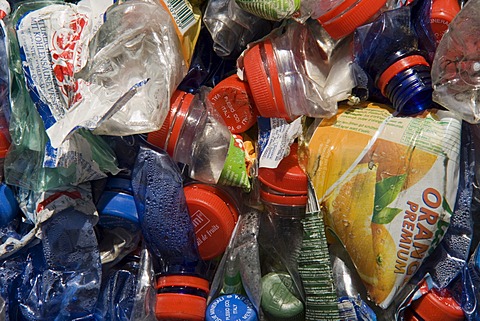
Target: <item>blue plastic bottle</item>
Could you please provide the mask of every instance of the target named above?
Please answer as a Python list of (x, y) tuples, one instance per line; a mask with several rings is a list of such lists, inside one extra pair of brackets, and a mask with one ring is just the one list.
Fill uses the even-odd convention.
[(202, 275), (203, 262), (200, 258), (195, 238), (193, 225), (190, 218), (183, 189), (182, 177), (177, 166), (166, 152), (153, 150), (146, 147), (141, 147), (133, 170), (132, 183), (141, 229), (148, 247), (158, 262), (157, 289), (156, 316), (158, 320), (183, 320), (200, 321), (204, 319), (206, 308), (206, 299), (209, 289), (208, 281)]
[(427, 53), (419, 50), (418, 37), (412, 23), (410, 6), (385, 12), (372, 23), (358, 28), (355, 34), (354, 42), (355, 48), (355, 61), (368, 75), (377, 89), (381, 91), (382, 95), (389, 99), (398, 113), (405, 115), (412, 115), (432, 107), (432, 83), (430, 73), (430, 66), (425, 57)]
[(102, 279), (102, 285), (97, 305), (96, 318), (98, 320), (123, 321), (127, 321), (131, 320), (132, 311), (134, 307), (134, 302), (138, 280), (139, 263), (140, 257), (135, 253), (128, 255), (114, 267), (106, 271)]
[(68, 208), (56, 214), (42, 225), (42, 248), (35, 247), (30, 250), (29, 258), (18, 289), (17, 298), (19, 305), (19, 310), (22, 317), (18, 320), (87, 320), (91, 317), (96, 305), (100, 288), (101, 268), (100, 258), (92, 220), (93, 216), (86, 215), (72, 208)]

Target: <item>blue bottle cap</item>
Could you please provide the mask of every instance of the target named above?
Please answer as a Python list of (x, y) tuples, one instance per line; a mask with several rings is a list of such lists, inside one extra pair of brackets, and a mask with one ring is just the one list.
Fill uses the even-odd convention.
[(0, 227), (4, 227), (9, 223), (15, 218), (19, 211), (19, 207), (17, 202), (10, 188), (6, 184), (2, 183), (0, 186)]
[(213, 300), (207, 308), (206, 315), (206, 321), (258, 321), (257, 315), (255, 311), (253, 306), (247, 297), (235, 294), (229, 294), (227, 295), (223, 295)]
[(121, 227), (134, 233), (140, 229), (137, 211), (133, 195), (131, 195), (132, 189), (130, 180), (126, 179), (113, 177), (108, 180), (105, 191), (102, 194), (97, 204), (97, 209), (99, 213), (99, 225), (106, 228), (113, 229), (117, 227)]

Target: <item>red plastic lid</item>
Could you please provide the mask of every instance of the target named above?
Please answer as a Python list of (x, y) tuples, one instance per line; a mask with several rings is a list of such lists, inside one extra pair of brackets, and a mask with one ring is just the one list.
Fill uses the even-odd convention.
[(390, 80), (394, 77), (399, 73), (413, 66), (418, 65), (422, 65), (429, 66), (428, 62), (427, 62), (423, 56), (419, 55), (412, 55), (401, 59), (397, 61), (387, 68), (380, 76), (377, 82), (377, 86), (385, 97), (386, 95), (384, 91)]
[(195, 96), (189, 93), (177, 90), (172, 94), (170, 111), (167, 115), (160, 130), (149, 133), (147, 137), (147, 140), (154, 145), (166, 150), (169, 155), (173, 157), (175, 147), (184, 121), (188, 113), (191, 104)]
[(236, 74), (226, 78), (216, 85), (209, 94), (208, 97), (213, 106), (224, 120), (231, 132), (235, 134), (242, 133), (252, 127), (256, 122), (258, 113), (255, 107), (251, 102), (249, 98), (251, 94), (250, 90), (246, 83), (240, 80)]
[(432, 290), (420, 298), (412, 302), (411, 308), (421, 317), (425, 320), (446, 321), (459, 321), (464, 320), (465, 316), (463, 311), (459, 305), (445, 289), (441, 294), (437, 290)]
[(205, 291), (207, 294), (209, 291), (209, 282), (205, 279), (199, 277), (186, 275), (167, 275), (158, 277), (157, 282), (157, 289), (168, 287), (187, 287), (196, 288)]
[(306, 195), (282, 195), (271, 193), (268, 192), (264, 190), (260, 190), (260, 197), (263, 201), (267, 203), (280, 205), (291, 206), (306, 206), (308, 200), (308, 196)]
[(283, 159), (275, 169), (267, 168), (260, 168), (258, 172), (258, 178), (260, 182), (275, 191), (282, 193), (294, 195), (307, 194), (308, 190), (308, 183), (307, 176), (299, 165), (297, 152), (299, 144), (295, 143), (290, 146), (290, 154)]
[(217, 188), (208, 185), (195, 183), (184, 187), (184, 191), (190, 216), (194, 226), (199, 252), (202, 259), (208, 260), (218, 256), (224, 252), (228, 244), (238, 218), (238, 212), (228, 196)]
[(431, 27), (434, 32), (437, 43), (440, 41), (444, 34), (448, 29), (449, 24), (454, 18), (460, 10), (459, 4), (457, 0), (434, 0), (432, 4), (430, 21)]
[(244, 60), (245, 75), (250, 88), (255, 105), (261, 116), (266, 117), (273, 117), (290, 119), (284, 104), (282, 91), (279, 80), (273, 48), (270, 40), (265, 41), (257, 44), (249, 49), (245, 55)]
[(204, 321), (207, 306), (205, 298), (198, 296), (188, 294), (176, 293), (162, 293), (156, 295), (156, 304), (155, 315), (158, 320), (175, 320), (182, 321), (186, 320), (193, 321)]
[(339, 5), (322, 16), (318, 18), (318, 20), (333, 39), (339, 39), (350, 34), (358, 27), (366, 23), (372, 17), (386, 4), (386, 0), (345, 0)]

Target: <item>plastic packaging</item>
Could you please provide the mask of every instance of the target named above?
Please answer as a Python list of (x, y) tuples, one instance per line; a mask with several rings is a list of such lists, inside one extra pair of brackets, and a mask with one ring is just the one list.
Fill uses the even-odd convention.
[(156, 309), (155, 313), (158, 319), (185, 320), (203, 320), (206, 308), (206, 300), (209, 289), (209, 282), (202, 277), (203, 263), (200, 258), (195, 240), (193, 224), (189, 216), (179, 169), (169, 156), (164, 151), (157, 151), (141, 146), (132, 175), (132, 185), (141, 228), (146, 243), (158, 265)]
[(93, 228), (92, 217), (70, 208), (57, 213), (43, 224), (41, 228), (43, 246), (34, 248), (31, 259), (27, 261), (27, 265), (22, 276), (17, 295), (19, 303), (19, 312), (25, 319), (34, 320), (48, 319), (53, 320), (68, 320), (85, 318), (91, 315), (95, 308), (100, 289), (101, 267), (99, 254)]
[(257, 209), (246, 209), (240, 216), (228, 246), (217, 268), (213, 279), (211, 283), (211, 290), (208, 297), (209, 304), (215, 299), (223, 294), (241, 294), (245, 293), (255, 310), (257, 316), (259, 316), (261, 309), (260, 305), (262, 293), (261, 284), (261, 270), (258, 239), (259, 235), (261, 213)]
[(186, 76), (183, 79), (177, 89), (194, 94), (203, 86), (213, 87), (221, 81), (225, 76), (225, 75), (233, 73), (236, 69), (236, 61), (233, 59), (224, 58), (220, 57), (214, 52), (213, 47), (214, 42), (207, 28), (202, 28), (200, 32), (198, 41), (193, 55), (191, 64)]
[(226, 190), (212, 185), (193, 183), (184, 187), (184, 191), (189, 212), (190, 217), (194, 226), (196, 240), (201, 258), (204, 260), (210, 260), (220, 255), (225, 251), (238, 219), (240, 208), (239, 200), (235, 200), (234, 195)]
[(40, 7), (57, 2), (47, 1), (33, 2), (28, 1), (20, 3), (9, 17), (9, 57), (11, 73), (11, 89), (10, 132), (12, 140), (12, 144), (5, 160), (5, 179), (8, 184), (19, 186), (36, 191), (44, 191), (72, 184), (79, 184), (86, 181), (106, 177), (105, 172), (115, 173), (119, 171), (116, 165), (115, 155), (101, 137), (93, 136), (90, 132), (81, 130), (77, 133), (73, 133), (59, 148), (53, 148), (45, 132), (42, 121), (28, 92), (25, 82), (25, 77), (14, 27), (22, 16), (27, 12), (33, 12)]
[(257, 321), (258, 319), (255, 311), (250, 301), (246, 297), (235, 294), (229, 294), (220, 296), (211, 302), (207, 308), (206, 321), (226, 320), (227, 319), (234, 321), (238, 321), (242, 320), (247, 321)]
[(355, 34), (355, 62), (366, 72), (374, 86), (379, 89), (384, 97), (388, 98), (397, 112), (404, 115), (412, 115), (432, 107), (432, 83), (430, 75), (430, 66), (426, 59), (427, 53), (419, 50), (418, 37), (412, 22), (411, 5), (394, 10), (386, 11), (372, 23), (358, 28)]
[(421, 297), (413, 301), (409, 307), (405, 310), (404, 319), (406, 321), (461, 321), (465, 320), (465, 316), (461, 307), (449, 293), (446, 289), (442, 291), (433, 289)]
[(193, 179), (206, 183), (219, 184), (238, 186), (248, 189), (250, 185), (245, 166), (245, 156), (241, 143), (231, 133), (205, 97), (206, 93), (203, 91), (195, 96), (181, 91), (176, 91), (173, 97), (170, 112), (161, 129), (148, 135), (149, 142), (167, 151), (174, 160), (189, 166), (189, 176)]
[(345, 0), (343, 1), (327, 1), (318, 5), (326, 7), (318, 11), (323, 12), (323, 14), (319, 17), (317, 19), (331, 36), (335, 39), (341, 38), (351, 34), (358, 27), (366, 23), (376, 15), (386, 5), (387, 1), (383, 0), (378, 1), (374, 0)]
[(304, 25), (290, 20), (286, 25), (277, 29), (260, 42), (254, 44), (244, 53), (243, 60), (238, 63), (250, 88), (256, 106), (260, 115), (264, 117), (271, 117), (284, 118), (290, 121), (302, 115), (314, 117), (328, 117), (334, 115), (336, 111), (336, 101), (328, 99), (323, 91), (325, 83), (330, 67), (324, 59), (320, 46), (316, 43), (316, 35), (311, 22)]
[(437, 45), (441, 40), (443, 36), (448, 29), (449, 25), (456, 15), (460, 10), (459, 4), (457, 0), (432, 0), (430, 19), (430, 23), (432, 30), (434, 33)]
[(476, 124), (480, 122), (480, 114), (478, 104), (479, 98), (479, 58), (478, 43), (476, 36), (480, 30), (480, 23), (478, 17), (480, 14), (480, 0), (468, 1), (463, 8), (449, 25), (448, 31), (444, 35), (438, 46), (432, 66), (433, 96), (433, 100), (468, 122)]
[(99, 215), (99, 221), (97, 226), (100, 230), (99, 242), (102, 264), (111, 263), (108, 265), (112, 265), (120, 260), (126, 255), (136, 249), (138, 246), (141, 235), (140, 227), (130, 179), (124, 176), (118, 175), (107, 180), (105, 188), (96, 205)]
[[(70, 133), (80, 127), (97, 130), (96, 134), (124, 135), (147, 132), (159, 128), (168, 110), (168, 103), (174, 88), (179, 84), (186, 71), (185, 63), (182, 56), (180, 44), (169, 15), (161, 5), (142, 1), (130, 1), (110, 7), (106, 12), (104, 21), (98, 20), (111, 2), (103, 1), (105, 8), (90, 8), (82, 2), (77, 5), (51, 5), (28, 13), (21, 18), (16, 28), (23, 59), (28, 84), (53, 146), (58, 147)], [(41, 61), (51, 61), (52, 72), (42, 74)], [(35, 42), (35, 31), (40, 29), (44, 42)], [(63, 16), (59, 23), (54, 19)], [(36, 23), (40, 15), (42, 23)], [(131, 28), (134, 21), (135, 28)]]
[(204, 24), (212, 36), (214, 43), (213, 50), (221, 57), (236, 57), (246, 48), (247, 44), (268, 34), (272, 28), (272, 23), (249, 13), (240, 8), (234, 0), (209, 0), (203, 18)]
[(346, 248), (373, 301), (384, 309), (388, 307), (398, 292), (415, 273), (428, 255), (432, 253), (444, 236), (457, 200), (457, 190), (459, 186), (461, 122), (447, 112), (439, 112), (420, 118), (393, 118), (388, 108), (370, 104), (348, 109), (334, 118), (318, 125), (309, 143), (309, 158), (307, 171), (323, 209), (327, 226), (336, 234)]
[(212, 105), (225, 122), (232, 133), (237, 134), (244, 132), (252, 127), (256, 122), (258, 113), (252, 99), (250, 90), (247, 84), (239, 79), (237, 75), (232, 75), (224, 79), (214, 87), (207, 97), (210, 101)]
[(244, 10), (250, 13), (267, 20), (281, 20), (292, 17), (299, 9), (301, 4), (301, 0), (293, 0), (263, 1), (241, 0), (235, 0), (236, 3)]
[(19, 210), (18, 202), (16, 200), (14, 194), (9, 186), (4, 183), (0, 183), (0, 228), (8, 225), (12, 220), (16, 218), (20, 211)]

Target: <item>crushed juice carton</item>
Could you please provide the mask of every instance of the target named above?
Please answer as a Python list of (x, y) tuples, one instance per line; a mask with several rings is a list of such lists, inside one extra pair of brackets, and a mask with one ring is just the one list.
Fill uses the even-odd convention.
[(368, 292), (369, 298), (383, 308), (387, 308), (400, 290), (410, 279), (425, 259), (441, 240), (448, 226), (455, 203), (459, 179), (459, 160), (461, 121), (452, 117), (451, 113), (442, 111), (426, 113), (418, 117), (394, 117), (388, 106), (366, 103), (362, 106), (341, 108), (339, 114), (332, 118), (323, 120), (315, 129), (308, 143), (309, 158), (307, 171), (322, 209), (327, 227), (339, 238), (349, 254)]

